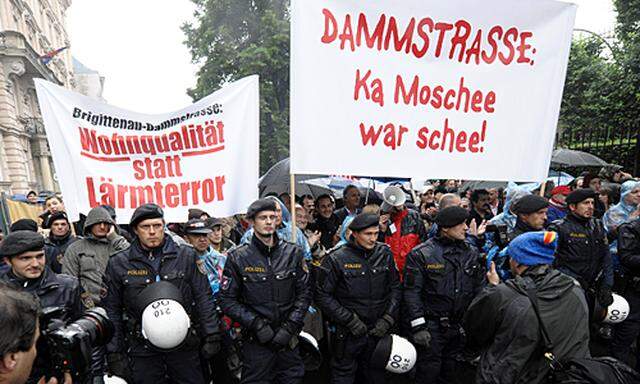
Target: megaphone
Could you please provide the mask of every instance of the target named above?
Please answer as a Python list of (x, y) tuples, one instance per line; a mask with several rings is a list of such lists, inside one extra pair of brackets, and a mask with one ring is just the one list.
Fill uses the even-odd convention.
[(383, 193), (383, 203), (381, 207), (382, 212), (389, 212), (392, 207), (399, 207), (403, 205), (406, 201), (406, 195), (400, 187), (393, 185), (386, 188)]

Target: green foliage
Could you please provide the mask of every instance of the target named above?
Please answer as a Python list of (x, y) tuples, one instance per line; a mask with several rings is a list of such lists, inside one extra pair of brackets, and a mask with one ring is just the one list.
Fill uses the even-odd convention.
[(558, 128), (561, 133), (572, 132), (571, 142), (563, 142), (559, 144), (572, 147), (586, 141), (608, 145), (620, 144), (624, 139), (628, 143), (634, 143), (629, 139), (638, 134), (640, 107), (640, 0), (614, 0), (618, 16), (615, 32), (615, 40), (606, 45), (602, 38), (594, 36), (575, 38), (572, 45), (568, 67)]
[(186, 44), (191, 52), (193, 62), (202, 65), (197, 75), (197, 85), (187, 92), (193, 99), (197, 100), (215, 91), (226, 83), (255, 73), (260, 76), (260, 122), (261, 126), (260, 143), (260, 162), (261, 174), (276, 162), (288, 156), (289, 144), (289, 15), (288, 0), (193, 0), (197, 7), (194, 17), (195, 21), (184, 25), (183, 30), (186, 35)]

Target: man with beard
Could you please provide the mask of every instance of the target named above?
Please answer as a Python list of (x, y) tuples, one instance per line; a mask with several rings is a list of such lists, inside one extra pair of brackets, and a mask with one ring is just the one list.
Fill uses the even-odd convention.
[(315, 223), (310, 224), (308, 228), (312, 231), (320, 231), (321, 235), (320, 241), (324, 248), (329, 249), (335, 245), (334, 238), (338, 229), (342, 223), (334, 212), (334, 204), (331, 196), (327, 194), (323, 194), (316, 199), (316, 218)]
[(116, 233), (114, 229), (115, 223), (107, 211), (101, 207), (96, 207), (90, 210), (85, 221), (84, 232), (85, 237), (75, 242), (68, 247), (62, 260), (62, 273), (78, 278), (86, 294), (82, 302), (89, 308), (99, 304), (104, 294), (102, 281), (109, 258), (117, 252), (128, 248), (129, 244), (124, 238)]
[(597, 195), (593, 189), (587, 188), (582, 188), (574, 191), (566, 197), (566, 202), (570, 212), (566, 217), (551, 224), (548, 229), (558, 233), (559, 239), (554, 266), (561, 271), (573, 277), (578, 281), (585, 292), (590, 311), (592, 314), (596, 300), (604, 307), (608, 307), (613, 301), (612, 293), (613, 279), (613, 268), (607, 240), (607, 235), (601, 220), (593, 217)]
[(480, 226), (484, 221), (488, 221), (494, 216), (492, 213), (490, 203), (490, 195), (488, 191), (484, 189), (479, 189), (473, 191), (470, 198), (472, 206), (470, 215), (467, 220), (467, 224), (471, 226), (471, 221), (475, 221), (477, 226)]
[[(62, 274), (54, 274), (46, 265), (44, 250), (44, 239), (40, 234), (30, 231), (17, 231), (8, 235), (0, 245), (0, 255), (10, 267), (9, 271), (2, 275), (0, 279), (20, 290), (30, 293), (38, 297), (42, 308), (59, 307), (63, 309), (58, 319), (66, 323), (71, 320), (75, 320), (84, 311), (80, 300), (81, 289), (76, 278)], [(43, 376), (49, 376), (53, 373), (47, 359), (47, 348), (43, 338), (37, 346), (39, 353), (30, 376), (29, 383), (34, 383)]]
[(248, 243), (238, 246), (230, 251), (224, 269), (220, 295), (220, 305), (224, 313), (243, 327), (245, 333), (242, 347), (243, 367), (240, 383), (270, 383), (276, 381), (283, 384), (301, 383), (304, 373), (304, 365), (299, 353), (297, 336), (301, 329), (311, 300), (308, 268), (301, 248), (278, 237), (276, 230), (276, 202), (271, 199), (260, 199), (249, 205), (247, 216), (253, 226), (253, 235)]
[(50, 228), (49, 236), (45, 240), (45, 253), (47, 264), (54, 273), (62, 273), (62, 266), (60, 262), (62, 259), (68, 247), (78, 239), (74, 236), (73, 236), (68, 218), (65, 212), (57, 212), (50, 215), (47, 219), (46, 227)]

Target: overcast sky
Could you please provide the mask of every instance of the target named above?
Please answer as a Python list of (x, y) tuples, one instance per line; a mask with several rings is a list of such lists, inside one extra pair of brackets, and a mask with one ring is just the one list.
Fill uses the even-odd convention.
[[(185, 90), (195, 84), (196, 67), (191, 64), (189, 51), (183, 43), (184, 36), (179, 26), (193, 18), (194, 5), (188, 0), (138, 0), (132, 1), (116, 0), (104, 1), (74, 0), (67, 14), (67, 26), (70, 36), (72, 54), (85, 65), (100, 72), (105, 78), (104, 97), (110, 104), (143, 113), (160, 113), (174, 111), (190, 104), (191, 100)], [(598, 33), (609, 32), (613, 27), (615, 17), (611, 0), (573, 0), (579, 5), (575, 27), (588, 29)]]

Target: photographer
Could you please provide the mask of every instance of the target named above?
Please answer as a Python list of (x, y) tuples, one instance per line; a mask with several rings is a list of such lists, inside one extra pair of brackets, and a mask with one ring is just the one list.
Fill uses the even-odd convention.
[[(1, 276), (0, 279), (19, 290), (30, 293), (38, 298), (42, 308), (57, 307), (62, 308), (59, 320), (66, 322), (71, 319), (77, 318), (82, 312), (82, 305), (80, 299), (80, 289), (77, 279), (64, 275), (56, 275), (47, 267), (44, 252), (44, 238), (36, 232), (28, 231), (15, 231), (6, 237), (0, 245), (0, 255), (11, 268)], [(28, 382), (33, 383), (43, 376), (49, 377), (54, 375), (49, 365), (46, 343), (41, 339), (37, 346), (39, 353), (30, 376)], [(2, 327), (4, 336), (6, 328)], [(3, 315), (8, 312), (2, 311)]]
[[(0, 335), (0, 383), (17, 384), (22, 384), (27, 381), (31, 372), (33, 363), (37, 354), (36, 342), (39, 338), (39, 331), (38, 318), (40, 310), (38, 302), (32, 295), (16, 290), (0, 281), (0, 327), (3, 331)], [(71, 384), (70, 374), (65, 374), (64, 384)], [(53, 378), (46, 384), (58, 384), (57, 380)], [(44, 384), (44, 376), (38, 383)]]

